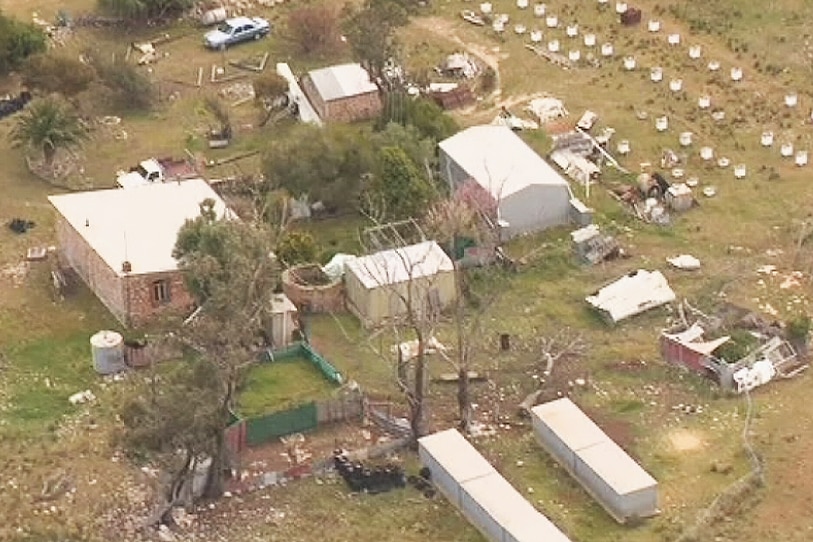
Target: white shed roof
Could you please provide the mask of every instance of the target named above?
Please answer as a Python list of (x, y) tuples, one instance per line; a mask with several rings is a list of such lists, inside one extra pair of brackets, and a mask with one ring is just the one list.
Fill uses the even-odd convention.
[(568, 182), (550, 165), (507, 126), (482, 125), (468, 128), (440, 142), (439, 147), (456, 163), (482, 186), (488, 190), (497, 201), (532, 185), (552, 185), (569, 187)]
[(608, 440), (607, 436), (577, 405), (567, 398), (562, 398), (535, 406), (531, 410), (533, 416), (540, 419), (571, 450), (577, 451), (602, 442)]
[(658, 271), (637, 270), (600, 289), (594, 294), (587, 297), (586, 301), (594, 307), (607, 315), (612, 322), (617, 322), (645, 311), (674, 301), (676, 297), (663, 274)]
[(477, 478), (462, 484), (464, 491), (493, 517), (507, 531), (511, 534), (513, 540), (520, 542), (570, 542), (569, 538), (562, 533), (554, 524), (541, 513), (507, 481), (496, 472), (492, 474)]
[(446, 469), (454, 480), (461, 484), (470, 480), (498, 472), (456, 429), (449, 429), (419, 438), (419, 445), (423, 450)]
[(135, 190), (116, 188), (49, 196), (49, 200), (55, 208), (114, 272), (123, 275), (122, 266), (126, 260), (131, 264), (131, 274), (143, 274), (177, 270), (177, 262), (172, 256), (178, 232), (187, 219), (193, 219), (200, 215), (200, 204), (205, 198), (213, 199), (218, 216), (231, 213), (216, 192), (202, 179), (191, 179), (179, 182), (159, 183), (142, 186)]
[(443, 271), (453, 271), (454, 267), (452, 261), (435, 241), (427, 241), (397, 249), (392, 249), (353, 259), (346, 262), (346, 270), (354, 274), (366, 288), (370, 289), (399, 283), (424, 277), (431, 276)]
[(617, 493), (621, 495), (657, 485), (656, 481), (604, 432), (574, 403), (568, 398), (562, 398), (533, 407), (531, 415), (541, 420), (576, 454)]
[(658, 482), (612, 440), (609, 439), (602, 443), (591, 446), (577, 452), (582, 461), (607, 483), (617, 494), (624, 495), (648, 488), (656, 486)]
[(378, 87), (371, 81), (369, 75), (363, 67), (355, 62), (346, 64), (337, 65), (310, 71), (308, 75), (324, 101), (329, 101), (378, 91)]

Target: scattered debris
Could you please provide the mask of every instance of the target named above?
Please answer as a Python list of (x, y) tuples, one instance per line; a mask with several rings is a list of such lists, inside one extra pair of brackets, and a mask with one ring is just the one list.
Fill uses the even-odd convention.
[(491, 124), (505, 126), (515, 131), (526, 130), (534, 130), (539, 128), (539, 125), (535, 122), (523, 119), (511, 113), (505, 106), (501, 107), (500, 113), (493, 119)]
[(211, 68), (210, 75), (210, 83), (221, 83), (231, 81), (245, 77), (249, 74), (242, 72), (234, 74), (227, 74), (227, 71), (225, 67), (213, 64)]
[[(391, 348), (391, 352), (396, 353), (400, 353), (400, 362), (406, 362), (418, 356), (418, 351), (419, 343), (417, 339), (412, 340), (403, 342), (397, 345), (393, 345)], [(424, 344), (424, 354), (432, 354), (438, 352), (444, 352), (448, 349), (434, 337), (430, 337)]]
[(574, 251), (583, 262), (592, 265), (605, 261), (613, 259), (623, 255), (623, 251), (617, 241), (613, 236), (601, 234), (600, 230), (598, 225), (592, 224), (571, 233), (571, 235)]
[(571, 61), (566, 57), (557, 53), (548, 51), (543, 47), (531, 44), (525, 44), (526, 49), (530, 50), (555, 65), (567, 70), (572, 67)]
[(476, 12), (469, 10), (464, 10), (459, 13), (463, 19), (468, 22), (474, 24), (478, 26), (486, 26), (486, 21), (480, 16)]
[(73, 405), (78, 405), (92, 402), (96, 400), (96, 397), (91, 390), (83, 390), (85, 391), (78, 392), (72, 395), (68, 398), (69, 402)]
[(595, 308), (611, 323), (615, 323), (648, 310), (674, 301), (676, 297), (668, 282), (660, 271), (636, 270), (603, 287), (585, 299), (589, 304)]
[(10, 230), (18, 234), (22, 234), (27, 232), (35, 226), (35, 222), (29, 220), (18, 218), (14, 218), (9, 221), (7, 225)]
[(46, 247), (32, 247), (27, 250), (26, 256), (26, 260), (31, 261), (39, 261), (44, 260), (47, 256), (48, 251)]
[(593, 162), (582, 155), (573, 152), (569, 150), (557, 150), (551, 153), (550, 157), (553, 162), (562, 169), (567, 176), (583, 185), (585, 185), (599, 178), (602, 170)]
[(266, 53), (249, 57), (241, 60), (233, 61), (235, 60), (229, 61), (229, 64), (235, 67), (257, 73), (264, 71), (266, 65), (270, 55), (267, 51)]
[(475, 60), (466, 53), (455, 53), (446, 57), (444, 63), (437, 68), (438, 73), (446, 76), (463, 78), (467, 79), (471, 79), (475, 77), (480, 73), (481, 69)]
[[(457, 383), (460, 379), (460, 374), (456, 372), (454, 373), (443, 373), (432, 379), (434, 382), (447, 383)], [(482, 382), (487, 380), (487, 375), (474, 371), (468, 371), (468, 380), (471, 382)]]
[(569, 114), (561, 100), (551, 97), (544, 97), (531, 100), (525, 109), (533, 115), (540, 124), (544, 124), (562, 117), (565, 117)]
[(0, 119), (16, 113), (20, 111), (31, 101), (32, 97), (31, 93), (27, 91), (23, 91), (18, 95), (14, 97), (7, 95), (0, 99)]
[(586, 110), (577, 122), (576, 125), (577, 128), (586, 132), (590, 131), (596, 123), (598, 119), (598, 115), (592, 111)]
[(376, 494), (386, 492), (398, 488), (404, 488), (406, 484), (406, 479), (402, 468), (391, 463), (381, 466), (369, 467), (360, 462), (351, 462), (345, 450), (337, 450), (334, 454), (334, 466), (338, 472), (353, 492), (362, 492), (370, 494)]
[(431, 83), (427, 89), (427, 93), (439, 106), (445, 110), (450, 110), (469, 105), (476, 101), (476, 96), (468, 86), (455, 83)]
[(685, 254), (684, 254), (671, 258), (667, 258), (667, 262), (673, 266), (679, 269), (686, 270), (695, 270), (700, 269), (700, 260), (693, 256)]

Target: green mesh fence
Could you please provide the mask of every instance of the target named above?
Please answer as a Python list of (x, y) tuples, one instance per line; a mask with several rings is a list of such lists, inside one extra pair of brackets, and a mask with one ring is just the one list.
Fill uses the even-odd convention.
[(294, 408), (246, 420), (246, 439), (249, 446), (262, 444), (286, 435), (313, 430), (317, 427), (317, 407), (314, 401)]

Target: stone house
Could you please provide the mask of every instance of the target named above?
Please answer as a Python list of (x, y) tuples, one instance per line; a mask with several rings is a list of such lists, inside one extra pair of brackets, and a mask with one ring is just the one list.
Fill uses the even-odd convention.
[(383, 106), (378, 87), (370, 78), (369, 74), (359, 64), (349, 63), (310, 71), (301, 80), (302, 89), (320, 118), (326, 122), (352, 122), (374, 118), (381, 113)]
[(55, 224), (60, 264), (70, 266), (124, 327), (140, 326), (162, 315), (182, 314), (192, 309), (194, 302), (185, 285), (172, 253), (179, 230), (186, 220), (199, 216), (201, 202), (206, 199), (214, 199), (217, 216), (231, 216), (231, 211), (203, 178), (184, 181), (154, 184), (128, 189), (109, 189), (54, 195), (48, 198), (57, 212)]

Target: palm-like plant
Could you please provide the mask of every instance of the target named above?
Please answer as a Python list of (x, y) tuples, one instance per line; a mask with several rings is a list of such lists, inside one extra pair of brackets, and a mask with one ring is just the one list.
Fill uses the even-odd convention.
[(42, 152), (45, 164), (49, 167), (53, 166), (54, 159), (59, 149), (67, 149), (78, 146), (88, 138), (87, 130), (78, 117), (65, 106), (54, 98), (46, 98), (32, 102), (20, 117), (16, 125), (9, 134), (10, 139), (15, 147), (25, 146), (37, 149)]

